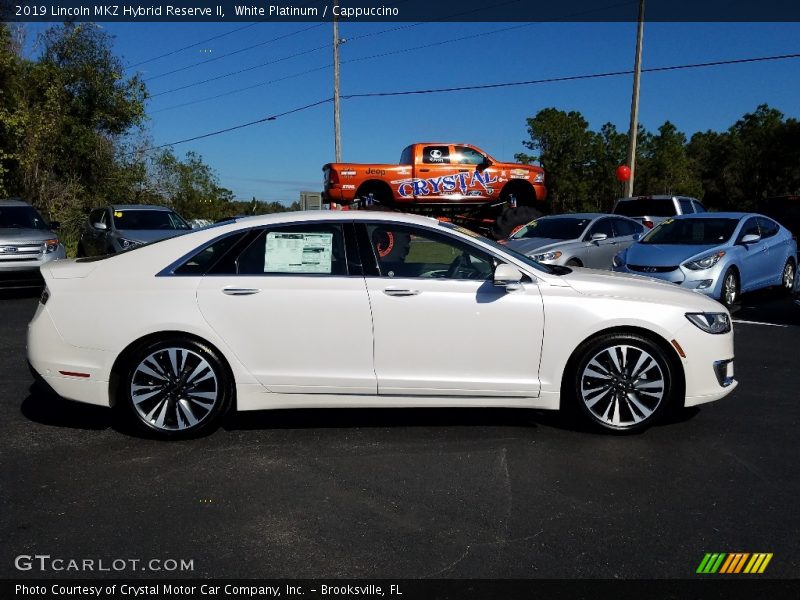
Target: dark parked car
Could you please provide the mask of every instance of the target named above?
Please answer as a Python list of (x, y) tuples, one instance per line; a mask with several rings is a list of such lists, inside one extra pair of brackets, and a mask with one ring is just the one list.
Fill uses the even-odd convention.
[(65, 249), (53, 231), (58, 228), (58, 223), (46, 221), (33, 206), (22, 200), (16, 199), (0, 199), (0, 288), (7, 289), (37, 287), (43, 284), (39, 267), (51, 261), (66, 258)]
[(91, 212), (82, 232), (78, 247), (78, 256), (89, 256), (111, 254), (127, 250), (147, 243), (180, 235), (191, 230), (190, 225), (170, 208), (150, 205), (111, 205)]
[(662, 195), (652, 195), (618, 199), (612, 212), (615, 214), (629, 217), (638, 221), (648, 228), (652, 228), (668, 218), (688, 214), (703, 213), (707, 210), (697, 199), (684, 196)]

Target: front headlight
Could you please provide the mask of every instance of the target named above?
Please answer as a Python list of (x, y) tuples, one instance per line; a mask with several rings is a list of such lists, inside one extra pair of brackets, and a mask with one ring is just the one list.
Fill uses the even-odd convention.
[(119, 243), (123, 250), (128, 250), (140, 246), (144, 244), (144, 242), (123, 238), (119, 238)]
[(723, 334), (731, 331), (731, 323), (728, 313), (704, 313), (685, 313), (687, 319), (699, 328), (704, 331), (711, 334)]
[(725, 256), (725, 251), (720, 251), (713, 254), (711, 254), (699, 259), (685, 263), (684, 266), (689, 269), (694, 270), (704, 270), (710, 268), (718, 263), (721, 258)]
[(50, 253), (54, 252), (58, 249), (59, 243), (59, 239), (49, 239), (44, 241), (44, 249), (45, 247), (44, 253)]
[(548, 252), (534, 255), (531, 257), (536, 261), (540, 262), (545, 261), (551, 261), (556, 260), (562, 256), (562, 251), (552, 251)]

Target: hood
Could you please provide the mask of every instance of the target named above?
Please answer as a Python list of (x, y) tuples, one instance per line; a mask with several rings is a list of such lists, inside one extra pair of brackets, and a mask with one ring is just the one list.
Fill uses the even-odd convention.
[(130, 240), (145, 243), (157, 241), (178, 236), (191, 232), (193, 230), (182, 230), (160, 229), (158, 230), (121, 230), (117, 231), (118, 236)]
[(29, 242), (41, 242), (50, 239), (57, 238), (56, 234), (49, 230), (22, 228), (0, 228), (0, 244), (6, 243)]
[(506, 244), (510, 248), (523, 254), (529, 255), (535, 252), (541, 252), (548, 251), (554, 248), (561, 247), (574, 241), (575, 240), (561, 240), (549, 238), (521, 238), (519, 239), (509, 239)]
[(720, 246), (716, 245), (680, 245), (636, 243), (627, 248), (626, 263), (636, 265), (661, 267), (676, 266), (699, 254), (705, 254)]
[(703, 295), (680, 287), (675, 284), (656, 279), (635, 275), (588, 269), (576, 269), (571, 273), (560, 278), (578, 292), (585, 295), (602, 296), (650, 301), (654, 304), (669, 304), (676, 305), (689, 310), (721, 312), (722, 306), (717, 302)]

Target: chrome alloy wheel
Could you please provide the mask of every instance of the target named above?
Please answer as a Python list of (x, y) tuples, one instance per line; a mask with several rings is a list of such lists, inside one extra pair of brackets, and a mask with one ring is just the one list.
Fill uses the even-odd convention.
[(725, 277), (723, 284), (722, 299), (724, 304), (727, 306), (732, 306), (738, 297), (738, 285), (736, 275), (732, 272), (728, 272)]
[(198, 425), (211, 414), (220, 399), (221, 391), (217, 375), (208, 361), (195, 351), (179, 347), (167, 347), (156, 350), (145, 357), (133, 371), (130, 386), (130, 396), (132, 404), (141, 419), (155, 429), (165, 431), (183, 431)]
[(583, 401), (588, 412), (600, 423), (614, 428), (623, 429), (640, 424), (651, 417), (656, 411), (663, 400), (666, 386), (664, 373), (658, 361), (644, 349), (635, 346), (619, 344), (607, 347), (598, 352), (585, 366), (580, 376), (580, 388)]
[(787, 261), (784, 268), (783, 272), (782, 283), (784, 289), (788, 292), (792, 292), (794, 287), (795, 274), (795, 270), (794, 265), (791, 261)]

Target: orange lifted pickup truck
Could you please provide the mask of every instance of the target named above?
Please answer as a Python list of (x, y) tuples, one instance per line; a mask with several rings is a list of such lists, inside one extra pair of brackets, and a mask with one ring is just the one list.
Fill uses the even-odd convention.
[(417, 213), (451, 221), (497, 239), (506, 238), (516, 228), (545, 213), (547, 193), (544, 182), (544, 170), (537, 166), (498, 162), (478, 148), (468, 144), (440, 143), (417, 143), (404, 148), (398, 164), (371, 164), (329, 163), (323, 166), (324, 176), (323, 202), (349, 209), (375, 208)]

